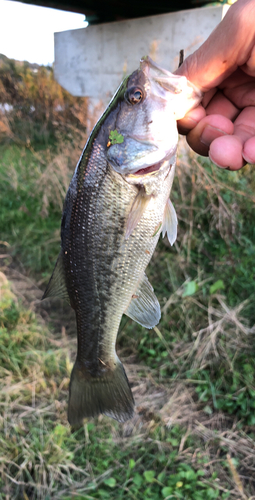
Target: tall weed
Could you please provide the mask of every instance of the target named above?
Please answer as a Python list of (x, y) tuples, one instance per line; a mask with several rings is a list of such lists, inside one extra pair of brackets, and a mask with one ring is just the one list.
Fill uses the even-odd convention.
[[(0, 217), (0, 249), (1, 269), (13, 279), (14, 293), (5, 278), (0, 274), (0, 356), (1, 360), (0, 379), (0, 499), (93, 498), (132, 499), (148, 498), (213, 499), (255, 499), (254, 402), (255, 392), (254, 337), (255, 309), (254, 260), (255, 248), (254, 213), (255, 171), (250, 165), (238, 172), (221, 171), (204, 159), (179, 151), (176, 177), (171, 196), (178, 215), (178, 238), (172, 249), (166, 240), (160, 241), (147, 272), (161, 304), (162, 318), (158, 326), (149, 331), (124, 317), (118, 339), (118, 348), (125, 363), (136, 402), (136, 416), (122, 426), (104, 417), (85, 423), (84, 428), (72, 435), (66, 420), (69, 378), (76, 351), (76, 337), (65, 333), (71, 330), (72, 320), (66, 308), (58, 304), (39, 306), (38, 301), (52, 270), (59, 251), (61, 209), (67, 186), (86, 139), (85, 118), (92, 121), (95, 117), (86, 115), (86, 102), (75, 101), (54, 83), (50, 69), (42, 68), (35, 73), (32, 68), (5, 61), (8, 69), (1, 68), (0, 91), (3, 101), (14, 107), (4, 116), (15, 143), (0, 145), (0, 180), (2, 189)], [(42, 320), (42, 316), (56, 328), (53, 335)], [(21, 304), (21, 300), (37, 308), (38, 314)], [(23, 120), (32, 126), (20, 131), (19, 124)], [(43, 139), (42, 125), (49, 135)]]
[(75, 133), (79, 130), (85, 132), (87, 120), (87, 99), (73, 97), (54, 80), (53, 69), (48, 67), (19, 63), (0, 55), (0, 102), (2, 106), (2, 128), (2, 136), (5, 129), (7, 137), (20, 143), (37, 148), (44, 147), (56, 142), (59, 138), (65, 136), (70, 139), (75, 127)]

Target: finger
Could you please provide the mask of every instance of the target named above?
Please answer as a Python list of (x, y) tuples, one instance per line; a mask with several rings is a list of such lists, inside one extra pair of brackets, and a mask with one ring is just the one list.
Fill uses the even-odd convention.
[(211, 100), (213, 99), (213, 97), (217, 92), (217, 88), (214, 88), (210, 90), (209, 91), (204, 93), (204, 96), (202, 100), (202, 104), (204, 108), (206, 108)]
[(183, 135), (187, 135), (187, 133), (197, 125), (203, 117), (205, 117), (206, 113), (203, 107), (201, 105), (187, 113), (184, 118), (183, 118), (177, 122), (178, 128), (179, 133)]
[(209, 156), (212, 162), (219, 166), (219, 167), (231, 170), (238, 170), (243, 167), (246, 163), (242, 155), (243, 145), (240, 139), (236, 136), (232, 135), (232, 136), (219, 137), (213, 141), (210, 147)]
[(255, 6), (254, 0), (240, 0), (231, 6), (226, 15), (221, 22), (196, 52), (187, 58), (176, 72), (177, 74), (184, 75), (199, 88), (205, 92), (217, 86), (236, 70), (238, 66), (242, 66), (249, 58), (254, 47), (254, 28)]
[(247, 163), (255, 164), (255, 137), (252, 137), (246, 141), (244, 145), (243, 152), (243, 157)]
[(239, 137), (243, 144), (249, 139), (252, 137), (255, 137), (255, 106), (251, 106), (242, 110), (242, 111), (239, 115), (235, 121), (234, 126), (234, 135), (235, 135)]
[(193, 129), (206, 115), (213, 114), (217, 114), (222, 115), (226, 117), (232, 121), (236, 118), (240, 111), (230, 100), (225, 97), (222, 91), (217, 91), (215, 89), (206, 93), (203, 99), (203, 106), (199, 106), (193, 110), (186, 114), (184, 118), (178, 121), (178, 129), (179, 133), (183, 135), (187, 135), (189, 131)]
[(255, 78), (248, 77), (249, 81), (239, 86), (233, 87), (235, 88), (224, 89), (224, 95), (236, 106), (241, 109), (248, 106), (255, 106)]
[(255, 107), (248, 107), (243, 110), (236, 119), (234, 126), (234, 134), (230, 137), (227, 136), (218, 138), (211, 143), (209, 155), (212, 161), (222, 168), (228, 168), (231, 170), (237, 170), (241, 168), (245, 165), (247, 161), (252, 163), (255, 159)]
[(254, 46), (248, 60), (241, 68), (245, 73), (251, 76), (255, 77), (255, 46)]
[(235, 120), (240, 112), (240, 109), (231, 102), (221, 91), (217, 91), (217, 92), (213, 97), (209, 103), (206, 108), (206, 114), (208, 115), (213, 114), (217, 114), (222, 115), (233, 121)]
[(232, 89), (237, 87), (241, 87), (243, 85), (250, 82), (254, 82), (254, 78), (252, 76), (248, 75), (242, 70), (238, 67), (234, 72), (219, 85), (219, 88), (223, 91), (226, 89)]
[(212, 142), (217, 138), (227, 134), (233, 134), (234, 126), (232, 122), (227, 118), (221, 115), (208, 115), (201, 120), (196, 127), (195, 127), (188, 133), (187, 137), (187, 141), (190, 146), (193, 150), (199, 154), (204, 156), (208, 156), (209, 148)]

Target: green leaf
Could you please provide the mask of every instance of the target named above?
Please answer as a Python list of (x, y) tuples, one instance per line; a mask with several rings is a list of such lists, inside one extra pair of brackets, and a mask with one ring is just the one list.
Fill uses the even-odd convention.
[(150, 483), (153, 482), (155, 475), (155, 471), (149, 470), (150, 471), (145, 471), (143, 474), (145, 478), (146, 481)]
[(212, 488), (208, 488), (206, 492), (207, 494), (207, 498), (210, 499), (216, 499), (218, 496), (218, 490), (216, 490)]
[(217, 291), (221, 289), (224, 289), (225, 287), (224, 282), (220, 279), (221, 280), (217, 280), (213, 285), (212, 284), (209, 291), (211, 295)]
[(176, 438), (169, 438), (168, 437), (167, 442), (170, 442), (171, 443), (173, 447), (179, 447), (180, 441)]
[(184, 293), (183, 291), (182, 297), (186, 297), (195, 294), (198, 289), (198, 286), (196, 282), (194, 281), (189, 281), (191, 282), (186, 283)]
[(54, 429), (54, 431), (53, 431), (56, 436), (64, 436), (68, 434), (68, 430), (65, 425), (64, 427), (62, 424), (57, 424)]
[(136, 486), (140, 487), (143, 481), (143, 479), (141, 475), (137, 473), (134, 475), (133, 482)]
[(168, 496), (172, 494), (173, 490), (172, 487), (164, 487), (161, 491), (163, 498), (167, 498)]
[(109, 136), (109, 140), (111, 144), (118, 144), (123, 143), (124, 139), (124, 137), (121, 133), (120, 135), (116, 129), (112, 131), (111, 130)]
[(109, 478), (104, 480), (104, 484), (112, 488), (115, 487), (116, 483), (116, 479), (112, 477)]
[(156, 351), (153, 349), (148, 349), (148, 353), (152, 356), (155, 356), (156, 355)]
[(97, 492), (100, 496), (101, 497), (105, 500), (105, 499), (109, 499), (111, 498), (109, 493), (106, 491), (102, 489), (99, 489)]
[(203, 409), (204, 412), (210, 415), (214, 412), (213, 411), (212, 408), (208, 405), (206, 405)]
[(191, 480), (197, 479), (196, 478), (196, 474), (194, 470), (190, 470), (186, 472), (185, 473), (185, 478), (190, 481)]
[(158, 481), (162, 483), (165, 479), (166, 475), (166, 474), (165, 472), (161, 472), (157, 477)]
[(254, 424), (255, 426), (255, 416), (253, 415), (249, 415), (248, 420), (249, 425), (253, 426)]
[[(197, 476), (204, 476), (205, 475), (205, 471), (201, 469), (199, 469), (196, 473)], [(215, 477), (217, 477), (217, 472), (216, 475)], [(213, 477), (214, 472), (212, 475)]]
[(90, 423), (90, 421), (87, 425), (87, 427), (88, 431), (92, 431), (95, 427), (95, 424), (94, 423)]
[(129, 462), (129, 468), (132, 469), (135, 467), (135, 463), (134, 459), (130, 459)]

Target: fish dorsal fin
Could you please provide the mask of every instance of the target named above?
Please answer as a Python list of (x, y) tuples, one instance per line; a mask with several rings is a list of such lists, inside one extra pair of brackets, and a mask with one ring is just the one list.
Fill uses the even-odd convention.
[(146, 209), (151, 198), (151, 195), (146, 194), (144, 189), (140, 189), (134, 201), (127, 220), (127, 224), (125, 238), (127, 240), (139, 222), (143, 214)]
[(62, 250), (59, 255), (53, 272), (46, 289), (42, 298), (42, 300), (49, 297), (58, 297), (66, 300), (70, 305), (70, 301), (65, 281), (65, 276), (63, 262)]
[(157, 298), (154, 293), (153, 288), (150, 283), (146, 275), (145, 274), (137, 289), (135, 293), (132, 297), (129, 305), (125, 313), (129, 317), (143, 326), (147, 328), (152, 328), (159, 323), (161, 315), (160, 306)]
[(166, 204), (162, 226), (162, 237), (164, 237), (166, 233), (169, 241), (172, 246), (176, 240), (177, 236), (177, 228), (178, 222), (176, 212), (174, 207), (170, 199), (169, 198)]

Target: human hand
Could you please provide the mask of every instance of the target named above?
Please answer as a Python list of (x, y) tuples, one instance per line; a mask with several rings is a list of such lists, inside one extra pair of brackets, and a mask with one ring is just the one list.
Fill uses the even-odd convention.
[(255, 163), (255, 0), (238, 0), (229, 10), (222, 21), (198, 50), (186, 59), (176, 73), (185, 76), (200, 89), (205, 92), (202, 104), (187, 114), (178, 124), (179, 132), (187, 136), (187, 141), (193, 150), (204, 156), (209, 156), (212, 161), (220, 167), (232, 170), (238, 170), (248, 162)]

